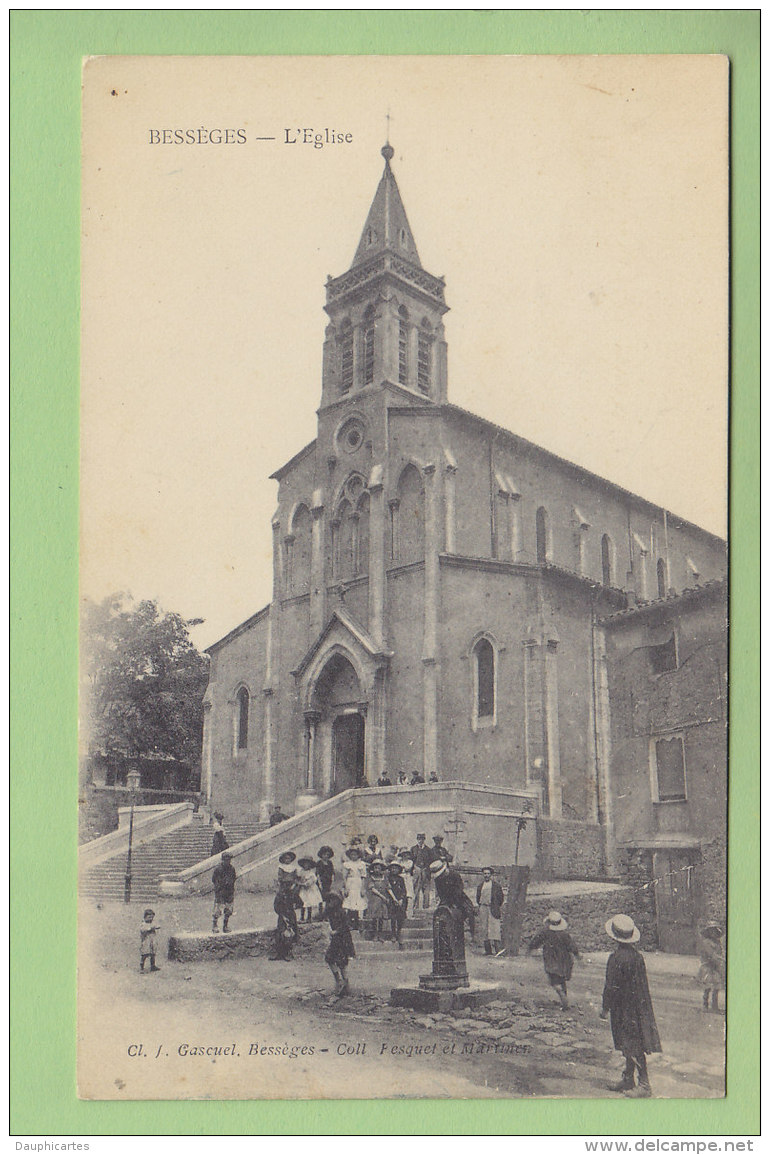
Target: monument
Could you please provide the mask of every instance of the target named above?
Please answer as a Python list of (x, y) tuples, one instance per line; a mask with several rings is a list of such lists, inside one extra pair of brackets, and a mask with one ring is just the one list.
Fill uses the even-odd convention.
[(431, 863), (430, 869), (436, 888), (438, 904), (433, 916), (433, 961), (431, 974), (420, 976), (418, 986), (392, 989), (390, 1000), (391, 1005), (426, 1011), (448, 1011), (481, 1005), (499, 998), (505, 992), (495, 983), (471, 981), (468, 975), (465, 953), (464, 925), (467, 918), (473, 927), (474, 909), (471, 901), (465, 893), (461, 875), (441, 859)]

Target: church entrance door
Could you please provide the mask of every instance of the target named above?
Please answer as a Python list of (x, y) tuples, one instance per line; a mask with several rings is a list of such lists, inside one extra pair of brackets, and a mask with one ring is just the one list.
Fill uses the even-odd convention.
[(332, 750), (333, 760), (333, 770), (332, 793), (336, 794), (359, 785), (364, 776), (365, 756), (365, 719), (360, 713), (339, 715), (334, 721), (332, 731), (333, 746)]

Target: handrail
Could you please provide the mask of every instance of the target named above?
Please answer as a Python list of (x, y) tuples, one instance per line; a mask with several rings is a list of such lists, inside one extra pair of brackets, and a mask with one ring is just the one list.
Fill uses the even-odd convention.
[[(134, 845), (138, 845), (190, 823), (195, 806), (193, 802), (185, 801), (159, 809), (155, 806), (150, 807), (153, 813), (141, 815), (142, 807), (135, 807), (132, 840)], [(126, 826), (80, 845), (78, 849), (79, 865), (81, 869), (101, 863), (128, 850), (129, 828)]]

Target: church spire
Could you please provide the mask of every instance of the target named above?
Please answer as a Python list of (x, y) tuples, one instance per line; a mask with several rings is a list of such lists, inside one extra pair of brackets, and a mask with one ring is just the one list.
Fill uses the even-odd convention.
[(385, 162), (385, 168), (374, 197), (351, 268), (356, 266), (385, 251), (399, 254), (421, 268), (419, 256), (396, 181), (390, 166), (394, 151), (389, 142), (380, 150)]

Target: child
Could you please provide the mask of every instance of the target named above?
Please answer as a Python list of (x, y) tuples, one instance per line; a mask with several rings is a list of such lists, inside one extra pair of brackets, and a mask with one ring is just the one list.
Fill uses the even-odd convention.
[(154, 924), (155, 912), (149, 908), (144, 911), (143, 920), (140, 926), (140, 972), (145, 974), (145, 960), (150, 959), (150, 972), (156, 972), (160, 970), (155, 961), (156, 957), (156, 933), (159, 927)]
[(274, 933), (272, 953), (268, 957), (269, 961), (292, 961), (293, 946), (299, 938), (295, 909), (296, 884), (291, 874), (284, 874), (279, 880), (278, 889), (274, 901), (274, 910), (278, 916), (276, 928)]
[(402, 876), (405, 886), (407, 897), (407, 913), (411, 903), (414, 910), (414, 858), (409, 850), (404, 849), (399, 852), (398, 860), (402, 866), (403, 871)]
[[(625, 1055), (626, 1064), (620, 1082), (608, 1086), (611, 1091), (623, 1091), (629, 1098), (650, 1098), (651, 1093), (645, 1054), (662, 1051), (649, 990), (644, 959), (634, 945), (639, 941), (640, 933), (630, 917), (622, 914), (615, 916), (605, 924), (605, 930), (617, 944), (607, 963), (606, 978), (600, 1017), (605, 1020), (609, 1013), (614, 1047)], [(638, 1073), (638, 1086), (634, 1086), (634, 1070)]]
[(221, 856), (221, 862), (214, 870), (212, 874), (212, 881), (214, 889), (214, 903), (212, 921), (212, 932), (216, 934), (219, 930), (218, 924), (220, 916), (223, 916), (222, 932), (226, 934), (229, 930), (229, 920), (233, 912), (236, 872), (232, 864), (232, 855), (228, 852), (224, 852)]
[(322, 896), (318, 884), (315, 861), (307, 856), (298, 860), (298, 868), (297, 877), (300, 902), (300, 922), (312, 922), (312, 910), (314, 906), (321, 906)]
[(338, 997), (344, 996), (349, 990), (347, 975), (347, 967), (350, 959), (356, 954), (351, 934), (349, 912), (343, 907), (341, 895), (331, 891), (327, 899), (325, 916), (331, 928), (331, 940), (324, 957), (335, 979), (335, 992)]
[(322, 846), (318, 852), (318, 860), (316, 866), (316, 872), (322, 900), (319, 912), (319, 917), (324, 917), (324, 906), (332, 890), (334, 879), (334, 866), (333, 862), (334, 854), (333, 848), (329, 846)]
[(568, 1009), (569, 1005), (567, 997), (567, 982), (571, 977), (573, 965), (573, 957), (580, 958), (579, 952), (568, 932), (568, 924), (558, 911), (552, 910), (544, 920), (544, 930), (537, 932), (529, 943), (528, 953), (542, 947), (544, 968), (551, 985), (557, 992), (562, 1010)]
[(392, 938), (398, 945), (398, 950), (403, 950), (402, 929), (406, 916), (408, 900), (407, 891), (403, 875), (403, 868), (399, 862), (392, 861), (387, 868), (386, 892), (387, 896)]
[(345, 860), (342, 865), (342, 869), (344, 881), (344, 896), (343, 905), (350, 913), (351, 924), (355, 927), (359, 927), (360, 918), (366, 908), (366, 897), (364, 893), (364, 881), (366, 873), (366, 868), (362, 860), (360, 851), (356, 845), (352, 844), (345, 853)]
[(384, 921), (389, 917), (389, 908), (385, 872), (386, 868), (382, 861), (376, 860), (369, 865), (366, 881), (366, 894), (367, 902), (366, 917), (370, 923), (370, 932), (367, 937), (375, 937), (378, 942), (383, 941), (382, 934)]
[(715, 923), (708, 923), (700, 932), (699, 950), (701, 962), (698, 978), (703, 985), (703, 1010), (709, 1011), (709, 997), (711, 1002), (711, 1010), (715, 1013), (720, 1013), (718, 998), (720, 989), (725, 990), (725, 962), (722, 941), (722, 929)]

